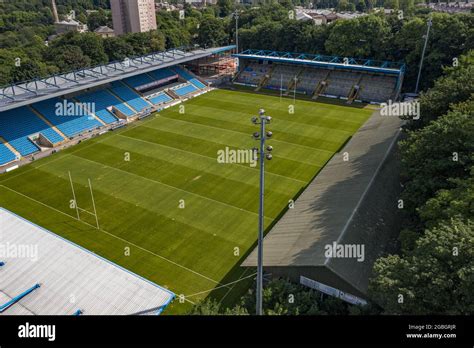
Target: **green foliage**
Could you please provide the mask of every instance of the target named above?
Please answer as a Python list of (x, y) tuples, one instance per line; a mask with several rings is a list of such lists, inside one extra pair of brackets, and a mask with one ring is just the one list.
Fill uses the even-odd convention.
[(217, 4), (219, 11), (219, 16), (222, 17), (228, 16), (231, 12), (232, 10), (233, 4), (232, 0), (217, 0)]
[(364, 57), (381, 58), (380, 56), (386, 47), (390, 36), (390, 28), (385, 18), (377, 15), (368, 15), (356, 20), (349, 20), (337, 21), (333, 27), (326, 43), (326, 49), (329, 54), (350, 57)]
[(402, 196), (405, 206), (405, 211), (409, 214), (415, 216), (418, 209), (440, 189), (454, 189), (455, 181), (449, 179), (461, 179), (469, 176), (471, 167), (474, 163), (474, 119), (474, 108), (470, 108), (458, 108), (432, 122), (427, 126), (416, 131), (409, 131), (407, 138), (399, 143), (401, 155), (402, 175), (404, 182), (404, 189)]
[(471, 167), (470, 176), (464, 180), (459, 178), (453, 179), (448, 179), (453, 186), (451, 189), (442, 189), (436, 192), (435, 196), (427, 201), (419, 210), (420, 217), (428, 227), (436, 226), (438, 224), (443, 220), (447, 220), (459, 216), (463, 216), (474, 220), (474, 167)]
[[(414, 250), (405, 256), (391, 255), (377, 260), (374, 266), (374, 277), (369, 287), (369, 291), (373, 299), (383, 307), (387, 313), (396, 314), (474, 314), (474, 247), (474, 224), (470, 221), (464, 222), (458, 219), (450, 221), (444, 222), (437, 227), (426, 231), (424, 235), (416, 243)], [(401, 304), (401, 299), (400, 295), (404, 297)]]
[(110, 61), (122, 60), (126, 58), (126, 57), (130, 57), (134, 55), (134, 47), (128, 42), (122, 38), (118, 37), (112, 37), (104, 40), (104, 49)]
[[(275, 279), (265, 285), (263, 295), (263, 306), (265, 315), (342, 315), (363, 313), (367, 312), (367, 309), (359, 308), (354, 308), (341, 300), (323, 295), (319, 292), (313, 290), (298, 284), (293, 283), (285, 279)], [(234, 307), (225, 309), (221, 308), (220, 304), (213, 299), (206, 299), (198, 304), (192, 309), (191, 314), (204, 315), (246, 315), (255, 313), (255, 293), (253, 289), (243, 296), (240, 303)]]
[(83, 67), (91, 66), (91, 60), (89, 56), (85, 55), (80, 47), (73, 45), (65, 45), (52, 48), (48, 53), (48, 56), (51, 61), (54, 61), (56, 66), (62, 71), (68, 71), (77, 70)]
[[(464, 15), (455, 15), (439, 13), (432, 13), (432, 19), (433, 25), (431, 30), (422, 71), (421, 89), (425, 89), (431, 87), (434, 80), (442, 74), (443, 67), (453, 66), (453, 58), (459, 58), (462, 54), (470, 49), (474, 48), (469, 38), (472, 33), (472, 22)], [(397, 47), (409, 69), (407, 70), (405, 87), (414, 90), (415, 83), (423, 46), (423, 36), (426, 32), (426, 18), (420, 17), (416, 17), (405, 22), (400, 31), (394, 38), (395, 47)]]
[(421, 124), (419, 129), (409, 131), (407, 138), (400, 143), (400, 153), (404, 183), (402, 195), (406, 217), (399, 239), (402, 245), (402, 255), (391, 255), (378, 259), (374, 266), (374, 274), (369, 286), (369, 292), (374, 300), (388, 313), (395, 314), (472, 314), (474, 310), (474, 234), (473, 226), (474, 212), (474, 101), (472, 71), (472, 52), (461, 59), (462, 64), (458, 67), (445, 69), (445, 75), (436, 81), (435, 86), (421, 97), (422, 117), (430, 110), (430, 117)]
[(410, 123), (411, 128), (418, 128), (426, 125), (440, 116), (448, 112), (450, 106), (467, 100), (474, 92), (474, 50), (471, 50), (465, 55), (458, 57), (458, 65), (446, 68), (444, 76), (436, 80), (433, 87), (421, 95), (420, 100), (420, 106), (421, 116), (420, 120), (414, 121)]
[(197, 40), (200, 45), (204, 47), (212, 47), (221, 45), (225, 44), (228, 37), (224, 29), (224, 23), (221, 19), (209, 16), (205, 16), (201, 22), (198, 32), (198, 36)]
[(105, 11), (101, 9), (100, 10), (96, 12), (92, 12), (89, 16), (85, 17), (87, 18), (87, 24), (90, 31), (93, 31), (99, 27), (109, 25), (111, 20), (110, 19), (106, 11)]
[[(157, 15), (158, 30), (163, 34), (166, 39), (165, 43), (165, 47), (168, 48), (178, 47), (188, 45), (191, 43), (191, 35), (187, 30), (183, 30), (183, 26), (187, 25), (188, 21), (195, 21), (191, 18), (197, 18), (195, 17), (191, 17), (184, 20), (179, 20), (177, 12), (173, 13), (168, 12), (164, 11), (160, 11)], [(193, 31), (197, 30), (193, 27)]]

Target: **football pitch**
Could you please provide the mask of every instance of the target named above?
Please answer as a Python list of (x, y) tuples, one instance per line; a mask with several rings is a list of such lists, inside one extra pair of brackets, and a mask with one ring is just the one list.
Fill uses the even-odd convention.
[[(266, 228), (279, 217), (289, 203), (310, 181), (332, 156), (369, 117), (373, 111), (365, 108), (302, 100), (296, 100), (294, 114), (289, 107), (293, 99), (235, 91), (215, 90), (125, 127), (94, 138), (6, 174), (0, 175), (0, 205), (39, 225), (100, 255), (184, 297), (183, 303), (177, 298), (165, 314), (185, 313), (193, 304), (210, 295), (231, 305), (254, 280), (254, 270), (245, 270), (238, 266), (256, 243), (258, 222), (259, 169), (243, 163), (218, 163), (218, 150), (249, 149), (258, 145), (251, 135), (259, 129), (249, 121), (262, 107), (273, 119), (269, 127), (274, 136), (266, 143), (273, 146), (273, 160), (266, 161), (265, 222)], [(93, 201), (89, 181), (92, 185)]]

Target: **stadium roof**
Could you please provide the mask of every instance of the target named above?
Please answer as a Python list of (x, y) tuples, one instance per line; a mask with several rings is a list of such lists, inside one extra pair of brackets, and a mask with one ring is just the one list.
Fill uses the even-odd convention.
[(405, 70), (405, 65), (402, 63), (354, 58), (301, 53), (283, 52), (264, 50), (249, 49), (237, 54), (233, 54), (234, 57), (245, 59), (259, 59), (276, 62), (294, 64), (310, 65), (328, 68), (334, 68), (391, 74), (399, 76), (403, 74)]
[[(333, 273), (332, 282), (350, 284), (350, 289), (356, 289), (360, 294), (365, 292), (373, 261), (384, 247), (385, 233), (384, 221), (386, 214), (396, 214), (396, 199), (397, 195), (393, 193), (400, 187), (396, 171), (384, 165), (393, 148), (399, 133), (402, 122), (398, 117), (382, 117), (378, 111), (372, 116), (340, 151), (337, 152), (296, 201), (293, 209), (289, 209), (264, 238), (263, 266), (271, 271), (287, 267), (289, 275), (295, 267), (303, 271), (310, 269), (320, 269), (320, 273)], [(344, 259), (328, 258), (325, 253), (326, 247), (335, 243), (340, 244), (357, 244), (365, 246), (365, 260), (361, 263), (354, 259)], [(257, 263), (257, 253), (254, 249), (241, 266), (255, 267)], [(350, 156), (348, 161), (344, 161), (343, 157), (346, 153)]]
[(0, 314), (11, 315), (73, 315), (81, 312), (85, 315), (160, 314), (174, 297), (173, 293), (133, 273), (18, 216), (0, 207)]
[(53, 75), (45, 78), (37, 79), (12, 85), (6, 86), (0, 88), (0, 112), (30, 104), (54, 97), (56, 97), (119, 80), (144, 73), (161, 68), (172, 66), (226, 51), (232, 50), (236, 47), (234, 45), (221, 47), (204, 49), (195, 47), (191, 48), (181, 48), (171, 49), (161, 52), (152, 53), (144, 56), (134, 57), (125, 60), (74, 71), (68, 73)]

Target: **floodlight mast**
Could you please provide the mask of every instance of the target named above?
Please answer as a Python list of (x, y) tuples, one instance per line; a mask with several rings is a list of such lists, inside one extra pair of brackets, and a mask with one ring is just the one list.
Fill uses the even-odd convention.
[(239, 49), (238, 32), (238, 25), (239, 13), (237, 8), (236, 8), (233, 15), (234, 15), (235, 21), (235, 37), (236, 49), (236, 53), (239, 53)]
[(424, 58), (427, 45), (430, 31), (430, 29), (432, 25), (432, 20), (431, 16), (430, 16), (427, 23), (427, 32), (426, 32), (424, 44), (422, 54), (420, 61), (419, 69), (417, 78), (415, 90), (415, 94), (417, 94), (419, 90), (419, 84), (421, 76), (421, 74)]
[[(257, 251), (258, 249), (258, 254), (256, 297), (256, 315), (262, 315), (263, 301), (263, 243), (264, 221), (264, 167), (265, 159), (270, 160), (272, 159), (271, 151), (274, 149), (270, 146), (265, 149), (265, 140), (272, 137), (272, 132), (266, 132), (265, 125), (271, 122), (271, 117), (265, 115), (265, 110), (261, 109), (259, 111), (259, 117), (253, 117), (251, 121), (255, 124), (260, 124), (260, 133), (256, 132), (252, 135), (256, 140), (260, 140), (260, 148), (259, 150), (260, 154), (259, 158), (260, 162), (260, 182), (259, 205), (259, 219), (258, 242)], [(259, 149), (254, 149), (254, 156)]]

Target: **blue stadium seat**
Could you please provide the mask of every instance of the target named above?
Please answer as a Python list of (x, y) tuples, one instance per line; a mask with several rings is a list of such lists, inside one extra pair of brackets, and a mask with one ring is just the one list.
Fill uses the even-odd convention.
[(16, 157), (14, 153), (8, 148), (4, 145), (5, 144), (0, 143), (0, 165), (3, 165), (12, 161), (16, 159)]
[(32, 107), (42, 114), (46, 119), (54, 125), (62, 132), (69, 137), (72, 137), (82, 132), (87, 131), (102, 126), (102, 124), (90, 115), (70, 115), (66, 116), (62, 115), (56, 115), (56, 103), (61, 103), (64, 101), (58, 98), (53, 98), (33, 104)]
[(39, 133), (41, 133), (54, 144), (60, 142), (64, 139), (39, 117), (26, 107), (21, 107), (0, 113), (0, 135), (7, 141), (23, 156), (25, 156), (39, 151), (39, 148), (32, 142), (28, 138), (28, 136)]
[[(111, 90), (129, 105), (137, 111), (139, 112), (151, 106), (144, 100), (141, 96), (131, 89), (120, 82), (113, 82), (112, 85)], [(128, 113), (127, 116), (131, 116)]]
[(189, 84), (182, 86), (172, 90), (179, 96), (184, 96), (190, 93), (194, 92), (198, 90), (195, 86), (191, 84)]
[(173, 99), (167, 95), (167, 94), (163, 92), (163, 93), (158, 94), (158, 95), (151, 98), (150, 99), (151, 102), (155, 105), (157, 105), (161, 103), (165, 103), (170, 101)]
[(173, 69), (176, 72), (183, 78), (189, 81), (189, 80), (194, 78), (194, 76), (192, 75), (184, 69), (178, 66), (174, 66)]
[(206, 87), (206, 85), (201, 82), (197, 79), (195, 78), (193, 78), (188, 81), (192, 83), (192, 84), (198, 88), (202, 89)]
[(190, 82), (195, 86), (200, 89), (202, 89), (206, 87), (206, 85), (201, 82), (192, 75), (189, 72), (182, 68), (178, 66), (173, 67), (173, 68), (181, 77)]
[(159, 80), (177, 75), (177, 73), (169, 69), (165, 68), (163, 69), (155, 70), (148, 73), (151, 76), (157, 80)]
[(105, 90), (100, 90), (84, 94), (77, 96), (77, 98), (80, 102), (91, 103), (95, 103), (95, 113), (104, 123), (110, 124), (116, 122), (117, 118), (111, 113), (107, 109), (107, 107), (114, 106), (128, 117), (133, 115), (135, 113), (129, 108), (121, 101), (109, 92)]
[(130, 77), (124, 80), (128, 85), (134, 88), (139, 86), (154, 82), (153, 78), (147, 74), (143, 74)]

